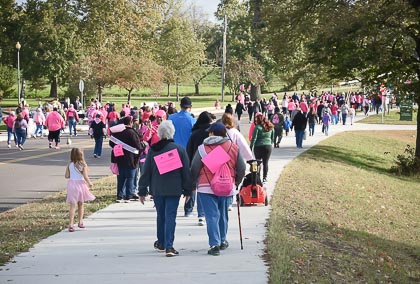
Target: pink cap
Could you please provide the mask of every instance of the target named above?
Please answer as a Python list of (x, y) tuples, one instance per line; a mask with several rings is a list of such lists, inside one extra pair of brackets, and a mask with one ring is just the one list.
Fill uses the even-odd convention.
[(156, 110), (155, 116), (157, 117), (166, 118), (166, 112), (162, 110), (158, 110), (157, 112)]

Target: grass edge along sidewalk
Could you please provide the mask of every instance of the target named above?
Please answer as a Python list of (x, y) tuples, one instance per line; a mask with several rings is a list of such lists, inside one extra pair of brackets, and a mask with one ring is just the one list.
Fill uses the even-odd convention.
[(267, 257), (270, 267), (270, 283), (418, 283), (420, 279), (420, 230), (418, 222), (420, 215), (418, 208), (420, 193), (418, 186), (420, 178), (399, 177), (389, 174), (393, 159), (406, 145), (415, 143), (415, 131), (355, 131), (338, 134), (313, 147), (287, 165), (279, 179), (271, 202), (272, 208), (269, 219), (266, 243), (267, 249)]
[[(59, 232), (68, 226), (68, 206), (65, 201), (66, 197), (65, 189), (63, 191), (50, 195), (42, 199), (30, 202), (10, 210), (0, 213), (0, 222), (1, 226), (0, 235), (0, 266), (11, 260), (14, 256), (27, 251), (43, 239), (55, 234)], [(85, 217), (86, 217), (97, 211), (106, 207), (115, 201), (114, 199), (116, 184), (116, 176), (109, 176), (93, 182), (94, 185), (91, 191), (97, 197), (92, 203), (85, 203)]]

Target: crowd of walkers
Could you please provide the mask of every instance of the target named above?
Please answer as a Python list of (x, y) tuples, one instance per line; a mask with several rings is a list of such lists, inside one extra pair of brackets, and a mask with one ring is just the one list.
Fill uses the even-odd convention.
[[(236, 98), (235, 108), (229, 103), (224, 109), (224, 113), (220, 119), (208, 111), (202, 111), (196, 119), (191, 113), (192, 101), (187, 97), (181, 98), (178, 111), (173, 103), (149, 105), (145, 103), (138, 108), (127, 103), (119, 107), (112, 103), (103, 104), (93, 99), (87, 109), (85, 119), (89, 125), (89, 134), (95, 141), (93, 156), (101, 159), (103, 138), (108, 135), (111, 149), (111, 163), (117, 178), (116, 201), (122, 203), (139, 200), (143, 205), (148, 195), (153, 200), (157, 215), (156, 227), (157, 235), (153, 248), (165, 252), (168, 257), (179, 255), (174, 245), (177, 212), (181, 197), (185, 196), (184, 217), (193, 216), (193, 209), (197, 207), (198, 225), (207, 227), (209, 249), (207, 254), (216, 255), (230, 246), (227, 238), (229, 211), (245, 173), (247, 161), (255, 158), (262, 161), (261, 173), (263, 182), (267, 181), (269, 170), (269, 161), (274, 148), (280, 148), (283, 136), (294, 130), (297, 148), (302, 148), (306, 136), (314, 136), (318, 127), (327, 136), (331, 125), (340, 123), (351, 125), (358, 109), (367, 114), (377, 103), (360, 93), (340, 94), (322, 93), (318, 95), (295, 94), (279, 99), (275, 92), (269, 99), (251, 101), (249, 94), (242, 92)], [(44, 129), (48, 130), (49, 147), (59, 149), (60, 136), (67, 123), (70, 136), (77, 136), (77, 123), (82, 119), (79, 115), (81, 105), (77, 100), (67, 106), (55, 105), (37, 108), (32, 117), (36, 126), (32, 137), (43, 137)], [(95, 199), (88, 191), (92, 185), (87, 176), (87, 165), (79, 151), (74, 150), (66, 174), (72, 183), (67, 191), (74, 191), (78, 183), (84, 179), (88, 186), (77, 189), (83, 193), (80, 198), (67, 198), (71, 205), (69, 231), (75, 232), (73, 222), (77, 203), (80, 212), (78, 228), (83, 228), (83, 202)], [(24, 104), (4, 118), (8, 132), (8, 147), (11, 148), (12, 137), (17, 148), (22, 150), (27, 136), (29, 117), (28, 106)], [(230, 185), (229, 192), (223, 195), (217, 194), (214, 183), (222, 164), (227, 167)], [(250, 123), (248, 142), (238, 126), (243, 119)], [(215, 108), (221, 108), (220, 102), (216, 101)], [(214, 169), (216, 163), (219, 169)], [(249, 114), (244, 118), (243, 113)]]
[[(275, 93), (269, 100), (251, 101), (246, 94), (238, 94), (235, 108), (230, 103), (225, 106), (223, 116), (218, 120), (210, 111), (202, 111), (196, 119), (191, 113), (192, 105), (190, 98), (184, 97), (180, 103), (180, 110), (172, 109), (170, 114), (166, 106), (151, 107), (144, 105), (139, 110), (127, 105), (127, 111), (123, 109), (114, 124), (108, 114), (108, 125), (113, 125), (108, 131), (110, 135), (110, 145), (113, 149), (111, 161), (117, 165), (119, 174), (117, 180), (117, 201), (123, 203), (139, 199), (143, 204), (149, 194), (153, 200), (157, 214), (157, 239), (153, 246), (158, 250), (165, 250), (167, 256), (174, 256), (179, 254), (174, 248), (174, 238), (176, 223), (176, 216), (181, 197), (185, 196), (184, 209), (184, 217), (192, 216), (193, 209), (197, 207), (198, 226), (206, 226), (210, 248), (207, 254), (216, 255), (229, 246), (227, 239), (228, 215), (234, 196), (238, 193), (237, 188), (245, 174), (246, 161), (256, 158), (262, 161), (261, 173), (263, 182), (266, 182), (269, 172), (269, 160), (274, 148), (280, 148), (283, 134), (288, 135), (290, 130), (294, 130), (297, 148), (301, 148), (309, 127), (309, 136), (315, 135), (315, 126), (321, 124), (323, 131), (327, 136), (330, 123), (347, 123), (347, 119), (352, 120), (354, 106), (338, 95), (331, 97), (327, 92), (318, 97), (302, 95), (284, 96), (281, 102)], [(231, 191), (226, 197), (215, 194), (212, 183), (215, 173), (205, 161), (217, 147), (229, 157), (227, 162), (232, 180)], [(247, 141), (238, 128), (244, 112), (248, 112), (250, 125)], [(222, 159), (222, 156), (212, 157), (213, 162)], [(222, 108), (217, 100), (215, 104), (216, 109)]]

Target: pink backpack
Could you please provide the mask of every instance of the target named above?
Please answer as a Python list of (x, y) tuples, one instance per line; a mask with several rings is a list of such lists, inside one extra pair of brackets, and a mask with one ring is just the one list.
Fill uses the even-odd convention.
[[(234, 182), (234, 181), (231, 175), (230, 169), (227, 164), (228, 163), (224, 163), (218, 168), (213, 177), (211, 181), (208, 178), (206, 174), (206, 177), (210, 184), (211, 189), (213, 190), (214, 195), (219, 196), (230, 196), (233, 188)], [(199, 152), (202, 158), (204, 158), (207, 154), (205, 150), (204, 149), (204, 145), (200, 145), (199, 147)]]
[(233, 185), (234, 184), (233, 179), (231, 175), (230, 170), (226, 162), (219, 167), (219, 168), (214, 175), (211, 181), (210, 182), (210, 186), (216, 196), (229, 196), (232, 191)]

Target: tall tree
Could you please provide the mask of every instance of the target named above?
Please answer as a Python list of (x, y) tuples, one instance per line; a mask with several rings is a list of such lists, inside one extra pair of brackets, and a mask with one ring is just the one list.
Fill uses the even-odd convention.
[(51, 84), (50, 97), (57, 97), (57, 86), (58, 80), (65, 81), (68, 69), (77, 58), (77, 48), (81, 40), (78, 33), (77, 24), (78, 19), (76, 7), (72, 1), (56, 0), (42, 1), (28, 0), (25, 5), (25, 16), (21, 22), (23, 23), (21, 36), (22, 52), (22, 66), (24, 77), (33, 80), (44, 77), (49, 79)]
[(15, 48), (16, 42), (20, 40), (19, 38), (20, 30), (19, 23), (19, 19), (22, 14), (21, 9), (15, 6), (15, 0), (2, 0), (0, 3), (0, 35), (1, 33), (0, 42), (0, 64), (3, 64), (7, 66), (15, 65), (16, 61), (16, 50)]
[[(191, 75), (193, 70), (202, 62), (204, 54), (204, 46), (202, 42), (197, 39), (197, 37), (188, 21), (179, 17), (173, 17), (168, 19), (161, 31), (158, 50), (159, 54), (159, 62), (164, 68), (165, 75), (164, 78), (165, 82), (168, 86), (168, 97), (169, 95), (169, 85), (174, 83), (178, 87), (179, 84)], [(179, 93), (177, 87), (176, 98), (178, 102)]]
[[(306, 55), (302, 60), (304, 64), (314, 64), (322, 67), (332, 79), (360, 78), (364, 84), (371, 85), (383, 83), (392, 85), (414, 94), (415, 101), (420, 105), (420, 2), (415, 0), (400, 0), (396, 1), (382, 0), (341, 1), (329, 0), (315, 1), (303, 0), (299, 1), (265, 2), (263, 16), (267, 23), (266, 39), (272, 42), (270, 50), (276, 58), (282, 58), (285, 65), (299, 57), (299, 51)], [(420, 160), (420, 116), (417, 112), (417, 120), (416, 157)], [(340, 20), (330, 21), (327, 17), (333, 17)], [(403, 83), (409, 80), (413, 83), (407, 85)]]

